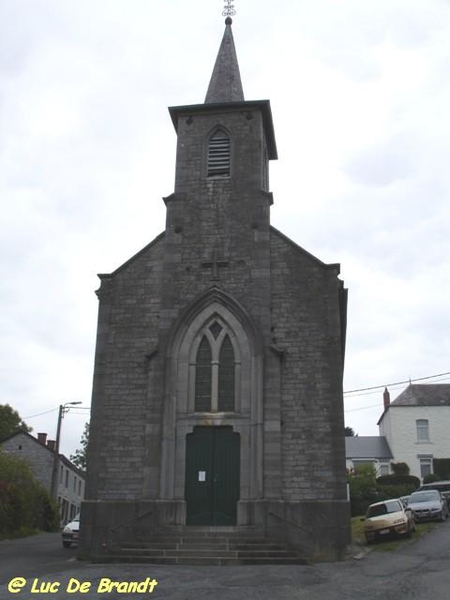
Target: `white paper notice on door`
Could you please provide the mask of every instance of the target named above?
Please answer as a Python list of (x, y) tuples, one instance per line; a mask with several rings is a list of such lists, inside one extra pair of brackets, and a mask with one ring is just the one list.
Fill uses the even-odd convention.
[(198, 471), (198, 481), (201, 482), (205, 482), (206, 480), (206, 471)]

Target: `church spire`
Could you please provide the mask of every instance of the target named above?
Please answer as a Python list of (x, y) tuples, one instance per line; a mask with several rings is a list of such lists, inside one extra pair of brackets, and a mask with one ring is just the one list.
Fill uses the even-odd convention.
[(239, 102), (244, 101), (244, 96), (232, 31), (231, 29), (232, 19), (228, 16), (225, 22), (226, 26), (223, 38), (217, 57), (208, 89), (205, 100), (205, 104), (215, 103)]

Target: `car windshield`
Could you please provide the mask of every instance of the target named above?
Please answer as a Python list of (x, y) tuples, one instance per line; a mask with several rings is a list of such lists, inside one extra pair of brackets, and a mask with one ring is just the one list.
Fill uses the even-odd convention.
[(397, 501), (393, 501), (391, 502), (387, 502), (369, 506), (366, 515), (367, 518), (384, 515), (387, 514), (397, 512), (402, 510), (401, 504)]
[(435, 501), (439, 499), (438, 491), (429, 490), (431, 491), (416, 492), (411, 495), (409, 500), (409, 504), (416, 503)]

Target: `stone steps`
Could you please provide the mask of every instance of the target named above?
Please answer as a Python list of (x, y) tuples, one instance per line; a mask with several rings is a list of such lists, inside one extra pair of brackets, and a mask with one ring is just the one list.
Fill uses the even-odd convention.
[(150, 539), (124, 542), (118, 547), (110, 550), (105, 556), (99, 557), (93, 562), (111, 562), (192, 565), (242, 565), (275, 564), (283, 565), (294, 564), (307, 564), (297, 551), (276, 540), (266, 538), (252, 528), (240, 527), (229, 528), (193, 527), (177, 527), (153, 532)]

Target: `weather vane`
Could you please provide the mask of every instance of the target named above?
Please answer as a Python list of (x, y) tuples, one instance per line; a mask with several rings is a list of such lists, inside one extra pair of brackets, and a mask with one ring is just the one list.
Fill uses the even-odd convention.
[(234, 5), (232, 3), (233, 0), (224, 0), (224, 1), (226, 5), (222, 13), (223, 16), (228, 17), (234, 16), (236, 13)]

